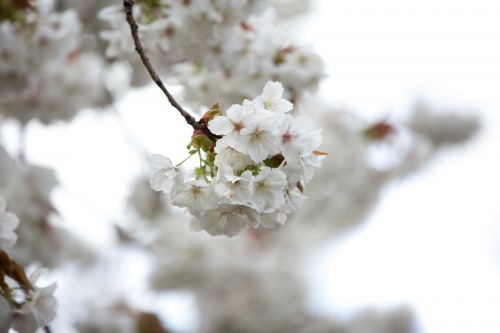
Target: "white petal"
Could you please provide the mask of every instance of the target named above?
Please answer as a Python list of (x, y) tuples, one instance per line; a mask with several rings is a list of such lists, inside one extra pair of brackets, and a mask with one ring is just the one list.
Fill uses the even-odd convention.
[(149, 162), (150, 164), (153, 169), (160, 169), (169, 167), (173, 167), (173, 165), (170, 159), (162, 155), (158, 154), (152, 154), (149, 158)]
[(208, 126), (211, 132), (215, 134), (222, 135), (227, 135), (233, 131), (234, 130), (234, 126), (233, 124), (227, 117), (223, 116), (218, 116), (209, 122)]
[(156, 191), (168, 191), (169, 184), (170, 180), (167, 176), (161, 173), (156, 173), (152, 175), (150, 183), (152, 189)]
[(282, 98), (284, 91), (284, 89), (281, 83), (279, 82), (268, 81), (265, 86), (264, 85), (262, 96), (266, 99)]
[(250, 144), (248, 148), (248, 154), (255, 163), (259, 163), (261, 162), (269, 156), (269, 151), (266, 149), (260, 144)]

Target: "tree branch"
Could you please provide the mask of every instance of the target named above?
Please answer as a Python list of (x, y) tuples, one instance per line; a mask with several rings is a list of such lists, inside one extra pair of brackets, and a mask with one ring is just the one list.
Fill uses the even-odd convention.
[(123, 0), (123, 4), (126, 16), (126, 19), (130, 27), (132, 37), (135, 45), (135, 49), (139, 55), (142, 62), (146, 68), (152, 79), (165, 95), (172, 106), (179, 111), (179, 112), (184, 118), (188, 124), (192, 126), (194, 130), (200, 130), (205, 133), (208, 137), (214, 141), (216, 141), (219, 137), (211, 132), (205, 124), (198, 121), (187, 112), (182, 107), (174, 98), (167, 89), (162, 81), (154, 69), (145, 53), (138, 34), (138, 25), (133, 15), (134, 0)]

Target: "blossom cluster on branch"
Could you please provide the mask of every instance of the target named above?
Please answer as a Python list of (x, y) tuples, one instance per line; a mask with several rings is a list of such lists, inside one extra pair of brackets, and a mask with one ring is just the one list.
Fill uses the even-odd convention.
[(193, 223), (194, 228), (204, 230), (213, 235), (225, 234), (232, 237), (246, 226), (271, 228), (278, 224), (284, 225), (288, 214), (292, 213), (302, 202), (305, 197), (303, 193), (305, 184), (310, 181), (325, 154), (316, 150), (321, 142), (321, 134), (306, 116), (294, 117), (288, 114), (293, 108), (293, 104), (282, 97), (284, 90), (280, 82), (268, 82), (263, 89), (262, 94), (251, 100), (246, 100), (241, 104), (235, 104), (222, 113), (217, 104), (203, 116), (203, 121), (207, 122), (209, 130), (220, 137), (214, 142), (203, 131), (195, 131), (191, 142), (188, 146), (189, 154), (198, 156), (201, 162), (196, 169), (185, 172), (181, 165), (173, 165), (168, 158), (155, 154), (151, 160), (153, 171), (151, 182), (152, 188), (167, 194), (173, 205), (188, 208), (189, 212), (198, 218)]
[[(139, 33), (145, 52), (151, 59), (159, 73), (167, 75), (175, 81), (185, 87), (183, 100), (194, 108), (211, 105), (217, 102), (225, 108), (244, 99), (250, 99), (257, 95), (267, 81), (274, 80), (282, 82), (285, 89), (285, 97), (296, 101), (307, 91), (314, 91), (324, 74), (323, 61), (310, 46), (297, 45), (286, 40), (283, 35), (276, 26), (276, 18), (269, 1), (264, 0), (230, 1), (183, 1), (160, 0), (156, 1), (137, 1), (134, 7), (133, 15), (139, 26)], [(122, 8), (118, 4), (107, 7), (100, 12), (100, 17), (112, 28), (102, 32), (101, 36), (109, 43), (105, 53), (112, 58), (125, 58), (134, 63), (138, 61), (128, 26), (124, 19)]]

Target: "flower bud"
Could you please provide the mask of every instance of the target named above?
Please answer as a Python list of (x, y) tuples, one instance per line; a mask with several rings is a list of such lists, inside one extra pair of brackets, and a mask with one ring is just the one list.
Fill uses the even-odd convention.
[(201, 149), (206, 152), (211, 151), (213, 151), (214, 147), (215, 146), (213, 141), (201, 130), (196, 130), (192, 135), (192, 139), (191, 143), (193, 148), (197, 149)]
[(200, 120), (200, 123), (202, 123), (206, 125), (208, 125), (208, 122), (215, 118), (216, 116), (221, 115), (219, 104), (220, 103), (216, 103), (206, 112), (205, 112)]

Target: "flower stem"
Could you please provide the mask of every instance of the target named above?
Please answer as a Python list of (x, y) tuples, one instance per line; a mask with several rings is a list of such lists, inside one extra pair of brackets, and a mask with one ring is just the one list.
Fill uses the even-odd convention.
[(181, 165), (194, 155), (196, 153), (190, 153), (190, 155), (179, 163), (177, 164), (176, 165), (176, 166), (180, 166)]

